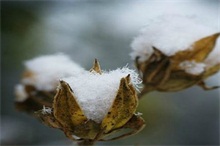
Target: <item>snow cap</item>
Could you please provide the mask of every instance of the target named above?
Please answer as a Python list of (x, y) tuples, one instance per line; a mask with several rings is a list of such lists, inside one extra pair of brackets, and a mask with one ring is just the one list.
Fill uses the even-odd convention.
[(38, 90), (42, 90), (51, 91), (55, 89), (58, 84), (59, 79), (65, 77), (73, 76), (80, 73), (84, 72), (84, 69), (74, 62), (66, 55), (60, 53), (58, 54), (50, 55), (46, 55), (42, 56), (29, 60), (24, 63), (28, 74), (22, 79), (22, 83), (26, 85), (31, 85), (35, 86)]
[(112, 105), (115, 98), (118, 90), (119, 88), (121, 78), (123, 78), (129, 75), (130, 73), (131, 83), (134, 87), (138, 87), (138, 84), (142, 83), (141, 82), (139, 78), (137, 73), (133, 70), (126, 67), (122, 68), (121, 68), (111, 71), (102, 71), (102, 73), (90, 72), (85, 72), (76, 76), (71, 77), (62, 79), (63, 80), (68, 83), (73, 91), (74, 96), (76, 99), (81, 108), (88, 119), (91, 119), (98, 123), (100, 123), (103, 119), (109, 110)]
[[(159, 49), (165, 54), (169, 56), (174, 55), (176, 52), (190, 48), (192, 48), (194, 42), (200, 39), (218, 32), (219, 31), (215, 29), (204, 24), (205, 23), (200, 22), (198, 18), (194, 16), (171, 15), (165, 15), (158, 17), (148, 24), (146, 25), (144, 29), (142, 29), (140, 35), (136, 37), (133, 41), (131, 45), (133, 51), (132, 51), (130, 55), (131, 55), (132, 59), (134, 59), (138, 56), (140, 57), (138, 61), (144, 61), (148, 59), (153, 52), (152, 46), (153, 46)], [(220, 40), (219, 38), (216, 46), (213, 52), (216, 51), (220, 56)], [(210, 57), (208, 62), (211, 62), (215, 64), (217, 62), (210, 59)], [(215, 57), (216, 59), (220, 57)]]

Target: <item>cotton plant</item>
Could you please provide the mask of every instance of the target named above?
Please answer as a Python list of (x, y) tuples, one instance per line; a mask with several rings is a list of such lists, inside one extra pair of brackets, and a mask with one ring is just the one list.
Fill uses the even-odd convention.
[(41, 109), (43, 105), (51, 107), (52, 105), (53, 98), (56, 93), (56, 88), (59, 83), (59, 79), (63, 77), (67, 77), (76, 75), (85, 71), (83, 68), (71, 60), (67, 55), (59, 53), (59, 54), (50, 55), (46, 55), (34, 58), (30, 60), (25, 61), (24, 66), (25, 66), (25, 70), (22, 76), (21, 82), (15, 86), (15, 91), (16, 97), (15, 99), (17, 108), (28, 112), (33, 112), (33, 111)]
[(135, 62), (137, 68), (141, 75), (143, 80), (144, 88), (141, 93), (140, 97), (146, 93), (156, 90), (159, 91), (168, 92), (179, 91), (190, 87), (194, 85), (200, 85), (203, 89), (208, 90), (217, 88), (219, 86), (207, 87), (204, 81), (206, 79), (212, 75), (218, 72), (220, 68), (220, 40), (218, 40), (220, 33), (214, 29), (199, 22), (195, 17), (174, 15), (169, 16), (159, 17), (149, 24), (142, 29), (141, 34), (134, 39), (131, 45), (133, 51), (130, 54), (132, 58)]
[[(108, 72), (101, 70), (100, 65), (96, 59), (91, 70), (78, 75), (60, 79), (60, 82), (57, 88), (57, 92), (54, 98), (52, 108), (44, 108), (37, 112), (38, 117), (48, 126), (62, 130), (69, 139), (77, 141), (79, 145), (91, 145), (98, 141), (105, 141), (114, 140), (135, 134), (143, 128), (145, 124), (144, 120), (140, 116), (140, 114), (135, 114), (138, 103), (138, 99), (136, 89), (137, 85), (141, 82), (136, 72), (126, 67)], [(130, 129), (130, 131), (118, 136), (114, 136), (115, 133), (124, 129)], [(109, 136), (113, 134), (110, 138)]]
[[(45, 124), (50, 127), (62, 130), (67, 138), (77, 142), (80, 145), (92, 145), (98, 141), (106, 141), (120, 139), (140, 132), (145, 127), (145, 122), (140, 113), (136, 113), (136, 109), (139, 101), (143, 95), (154, 90), (168, 92), (179, 91), (190, 87), (197, 84), (206, 90), (214, 89), (218, 86), (207, 87), (204, 80), (218, 72), (220, 68), (220, 48), (219, 33), (214, 29), (201, 23), (194, 17), (171, 15), (167, 16), (159, 17), (151, 22), (141, 30), (141, 34), (134, 39), (131, 45), (132, 49), (131, 56), (135, 63), (138, 73), (131, 69), (127, 66), (110, 71), (106, 71), (102, 70), (97, 60), (95, 60), (92, 68), (88, 71), (84, 69), (73, 61), (67, 56), (63, 54), (47, 55), (35, 58), (25, 62), (25, 69), (20, 84), (16, 85), (15, 89), (16, 97), (15, 101), (18, 109), (31, 113)], [(141, 82), (144, 86), (143, 89), (139, 89)], [(124, 130), (124, 133), (119, 132)]]

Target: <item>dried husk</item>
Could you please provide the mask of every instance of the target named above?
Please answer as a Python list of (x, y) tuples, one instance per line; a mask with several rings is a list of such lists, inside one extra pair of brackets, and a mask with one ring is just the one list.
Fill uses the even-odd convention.
[(180, 68), (179, 64), (184, 61), (194, 61), (198, 63), (203, 63), (204, 61), (213, 50), (220, 33), (215, 34), (211, 35), (201, 39), (195, 42), (192, 47), (187, 49), (183, 51), (180, 51), (175, 54), (171, 56), (168, 56), (155, 47), (153, 46), (154, 52), (149, 59), (144, 62), (140, 62), (138, 56), (136, 59), (136, 66), (139, 71), (142, 75), (143, 83), (145, 85), (142, 91), (139, 96), (140, 97), (146, 93), (156, 90), (158, 91), (169, 92), (179, 91), (190, 87), (194, 85), (200, 85), (203, 89), (207, 90), (211, 89), (215, 89), (217, 87), (208, 87), (204, 84), (204, 80), (210, 76), (218, 72), (220, 68), (220, 64), (217, 64), (208, 68), (205, 68), (205, 71), (200, 74), (192, 74), (185, 72), (185, 70)]

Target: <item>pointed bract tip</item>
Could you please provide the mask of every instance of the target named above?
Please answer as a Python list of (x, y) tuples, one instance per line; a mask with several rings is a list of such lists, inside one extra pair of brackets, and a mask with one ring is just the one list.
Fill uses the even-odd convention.
[(95, 71), (97, 73), (101, 74), (101, 68), (98, 60), (95, 58), (93, 65), (93, 66), (90, 70), (90, 72)]
[(94, 62), (97, 63), (99, 63), (97, 58), (95, 58)]
[(125, 78), (127, 81), (127, 83), (130, 83), (131, 78), (129, 73)]
[(166, 56), (161, 50), (154, 46), (152, 46), (152, 47), (154, 51), (157, 55), (162, 56), (160, 55)]
[(216, 41), (220, 35), (220, 32), (218, 32), (214, 34), (213, 33), (212, 37), (214, 41)]
[(219, 36), (220, 36), (220, 32), (218, 32), (214, 35)]
[(63, 80), (60, 80), (60, 83), (59, 88), (70, 88), (71, 89), (69, 86), (69, 84)]
[(65, 81), (60, 79), (59, 81), (61, 85), (67, 83)]

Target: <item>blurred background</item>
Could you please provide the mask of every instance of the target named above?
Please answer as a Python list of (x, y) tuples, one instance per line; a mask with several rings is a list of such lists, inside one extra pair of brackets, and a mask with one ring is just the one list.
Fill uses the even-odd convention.
[[(129, 55), (131, 51), (130, 45), (134, 37), (138, 35), (140, 28), (151, 22), (154, 17), (163, 14), (182, 14), (199, 16), (206, 23), (220, 30), (220, 0), (154, 0), (122, 0), (102, 1), (98, 0), (84, 1), (75, 0), (69, 1), (46, 1), (1, 1), (1, 114), (0, 139), (2, 145), (74, 145), (61, 131), (47, 127), (27, 114), (16, 111), (14, 107), (14, 86), (19, 83), (22, 72), (24, 69), (23, 62), (37, 56), (62, 52), (69, 55), (72, 59), (87, 69), (90, 69), (94, 58), (98, 58), (101, 63), (102, 68), (106, 70), (124, 66), (128, 63), (131, 68), (134, 67)], [(146, 121), (146, 128), (138, 134), (129, 138), (116, 141), (101, 143), (97, 143), (97, 145), (219, 145), (219, 90), (205, 91), (198, 87), (194, 87), (180, 92), (172, 93), (164, 93), (154, 92), (147, 95), (143, 98), (139, 104), (138, 111), (143, 113), (143, 116)], [(207, 80), (208, 85), (220, 85), (219, 81), (220, 73)]]

